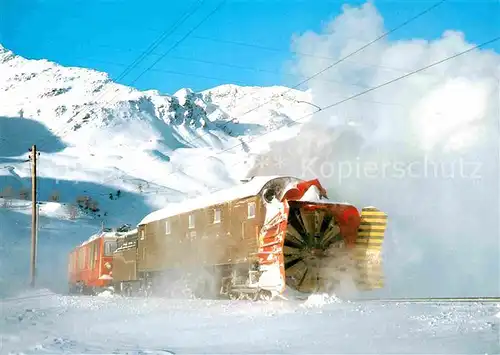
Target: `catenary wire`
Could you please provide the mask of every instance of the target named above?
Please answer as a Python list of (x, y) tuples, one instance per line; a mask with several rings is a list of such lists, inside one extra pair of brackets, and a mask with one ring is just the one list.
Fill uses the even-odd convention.
[[(441, 0), (412, 17), (408, 19), (399, 25), (379, 36), (373, 40), (362, 46), (356, 50), (343, 57), (327, 67), (303, 80), (279, 95), (281, 98), (285, 94), (293, 90), (299, 86), (320, 75), (326, 71), (337, 65), (346, 59), (358, 53), (373, 44), (412, 22), (431, 11), (443, 3), (448, 0)], [(245, 112), (236, 118), (240, 118), (245, 115), (256, 110), (273, 101), (276, 98), (272, 98)], [(192, 143), (209, 134), (211, 132), (207, 132), (200, 135), (193, 139), (186, 142), (186, 144)], [(233, 119), (221, 127), (219, 128), (226, 128), (229, 123), (232, 123)], [(113, 181), (115, 179), (112, 179), (105, 182)], [(155, 158), (155, 160), (159, 158)]]
[[(185, 35), (171, 47), (151, 65), (140, 73), (129, 85), (132, 85), (138, 80), (147, 72), (152, 69), (155, 65), (167, 55), (181, 43), (187, 39), (191, 33), (202, 25), (206, 21), (218, 11), (228, 0), (222, 0), (217, 7), (213, 10), (207, 15), (193, 28)], [(115, 94), (110, 100), (106, 100), (107, 103), (111, 102), (121, 94), (119, 93)], [(91, 106), (86, 110), (87, 114), (91, 109)], [(59, 133), (63, 133), (64, 129), (59, 132)], [(77, 115), (73, 116), (74, 117)]]
[[(251, 138), (250, 141), (254, 141), (255, 139), (269, 134), (285, 127), (289, 127), (294, 125), (306, 118), (329, 109), (337, 106), (361, 96), (406, 78), (455, 58), (492, 43), (500, 40), (500, 36), (499, 36), (463, 51), (456, 54), (415, 70), (411, 72), (388, 81), (353, 95), (329, 105), (325, 106), (314, 112), (306, 114), (294, 120), (294, 121), (272, 129), (264, 133)], [(214, 156), (234, 149), (243, 145), (243, 144), (249, 142), (244, 142), (216, 152), (215, 152)], [(163, 176), (169, 176), (177, 171), (174, 171)], [(150, 180), (149, 183), (156, 181), (157, 180)]]
[(191, 9), (184, 13), (184, 15), (171, 27), (162, 33), (154, 42), (150, 44), (151, 45), (125, 69), (115, 80), (116, 81), (123, 79), (134, 67), (154, 51), (164, 40), (166, 38), (175, 31), (175, 29), (195, 12), (202, 5), (203, 1), (198, 1)]
[[(381, 35), (347, 55), (320, 71), (308, 77), (290, 88), (279, 96), (281, 97), (285, 94), (323, 73), (348, 58), (356, 54), (371, 45), (412, 22), (431, 11), (448, 0), (441, 0), (397, 26)], [(271, 98), (271, 99), (241, 114), (238, 118), (244, 116), (273, 101), (276, 98)], [(202, 22), (203, 22), (222, 6), (227, 0), (223, 0), (216, 9), (209, 14)], [(186, 143), (188, 144), (193, 142), (208, 134), (209, 133), (205, 133)], [(148, 70), (152, 68), (151, 66), (141, 73), (132, 83), (134, 83)], [(173, 46), (175, 47), (194, 31), (194, 29)], [(161, 56), (153, 65), (159, 62), (165, 56)], [(118, 95), (117, 94), (110, 100), (106, 100), (109, 102), (115, 99)], [(64, 129), (59, 132), (62, 133)], [(86, 110), (89, 111), (90, 107)], [(80, 112), (75, 115), (76, 117)], [(195, 29), (200, 26), (198, 25)]]
[[(195, 62), (231, 68), (272, 74), (277, 75), (284, 75), (296, 77), (307, 77), (304, 75), (299, 75), (283, 73), (276, 70), (271, 70), (247, 66), (243, 66), (235, 64), (192, 58), (177, 56), (170, 56), (171, 59), (176, 59), (178, 60)], [(218, 77), (189, 73), (185, 72), (168, 70), (166, 69), (157, 68), (149, 70), (152, 71), (167, 73), (208, 79), (220, 81), (229, 81), (229, 79)], [(317, 78), (318, 81), (330, 82), (353, 86), (367, 88), (367, 85), (338, 80)], [(84, 58), (87, 60), (100, 63), (119, 66), (123, 66), (125, 64), (106, 60), (91, 58)], [(230, 80), (233, 84), (236, 81)], [(245, 85), (242, 82), (241, 85)]]
[[(177, 22), (167, 30), (149, 46), (147, 50), (143, 52), (140, 56), (123, 71), (115, 81), (120, 79), (127, 75), (131, 69), (141, 62), (148, 55), (154, 50), (163, 42), (165, 38), (172, 34), (178, 27), (196, 12), (202, 5), (204, 0), (200, 0), (192, 8), (185, 12)], [(77, 115), (82, 115), (89, 112), (91, 110), (91, 106), (85, 109), (74, 114), (70, 119), (74, 119)], [(101, 99), (110, 91), (104, 91), (94, 100), (97, 101)], [(52, 134), (57, 135), (63, 132), (65, 128), (63, 128), (58, 131)], [(42, 140), (39, 144), (41, 144)]]
[[(125, 69), (114, 81), (118, 81), (122, 79), (136, 66), (144, 59), (149, 55), (170, 35), (184, 22), (191, 16), (200, 8), (203, 3), (203, 0), (200, 0), (192, 7), (187, 11), (170, 27), (161, 34), (147, 49), (128, 66)], [(103, 97), (104, 93), (100, 96)]]
[[(337, 58), (293, 51), (283, 49), (268, 47), (237, 41), (232, 41), (210, 37), (200, 36), (191, 36), (191, 38), (217, 42), (248, 47), (258, 49), (267, 50), (286, 53), (289, 54), (291, 53), (299, 57), (308, 57), (326, 60), (336, 60)], [(278, 71), (248, 66), (242, 66), (234, 64), (203, 59), (192, 58), (179, 56), (170, 56), (171, 59), (176, 59), (180, 60), (191, 61), (228, 67), (237, 69), (250, 70), (273, 74), (283, 74)], [(405, 68), (397, 68), (385, 65), (381, 65), (372, 63), (361, 63), (356, 61), (346, 60), (343, 62), (354, 64), (360, 67), (378, 68), (402, 73), (406, 73), (412, 69)], [(133, 52), (134, 49), (120, 47), (107, 44), (98, 44), (92, 43), (92, 46), (104, 48), (108, 48), (122, 52)], [(108, 63), (114, 65), (125, 66), (125, 64), (112, 62), (98, 59), (81, 56), (76, 56), (75, 59), (83, 59), (97, 62)], [(320, 80), (329, 81), (349, 84), (350, 85), (360, 86), (359, 84), (342, 81), (338, 81), (327, 79), (317, 79)], [(162, 54), (153, 51), (149, 56), (161, 56)], [(430, 76), (433, 74), (419, 73), (422, 75)], [(52, 43), (57, 43), (56, 41), (52, 41)], [(211, 78), (220, 80), (220, 78)]]
[[(337, 58), (329, 56), (288, 50), (288, 49), (265, 46), (253, 43), (244, 42), (205, 36), (194, 35), (190, 38), (231, 45), (240, 46), (275, 52), (285, 53), (289, 54), (291, 53), (299, 57), (307, 57), (325, 60), (337, 60)], [(356, 61), (346, 60), (344, 61), (346, 62), (363, 67), (370, 67), (384, 69), (404, 73), (412, 70), (407, 68), (397, 68), (384, 65), (380, 65), (372, 63), (361, 63)], [(135, 50), (128, 48), (122, 48), (117, 46), (106, 44), (92, 43), (93, 46), (104, 48), (108, 48), (124, 52), (131, 52)], [(178, 59), (193, 60), (195, 59), (171, 56), (172, 59)], [(150, 56), (160, 56), (161, 54), (153, 51)], [(48, 43), (58, 43), (56, 40), (45, 42)], [(227, 65), (224, 63), (215, 62), (219, 65)], [(425, 73), (420, 73), (423, 75), (432, 75)], [(261, 69), (266, 72), (268, 72), (267, 70)], [(83, 58), (87, 60), (87, 57)], [(330, 33), (325, 34), (329, 35)]]
[(228, 0), (222, 0), (217, 7), (213, 10), (206, 16), (194, 27), (189, 31), (178, 41), (169, 49), (164, 53), (140, 74), (131, 82), (131, 85), (135, 83), (138, 80), (147, 72), (151, 69), (159, 62), (165, 57), (181, 43), (185, 40), (196, 30), (220, 9)]
[[(200, 36), (193, 36), (193, 38), (202, 40), (215, 42), (247, 47), (270, 51), (286, 53), (290, 53), (290, 51), (283, 49), (264, 46), (246, 42), (226, 40), (227, 39), (220, 39), (212, 37)], [(356, 65), (362, 67), (367, 67), (378, 68), (403, 73), (410, 71), (410, 69), (400, 68), (391, 67), (386, 65), (381, 65), (370, 63), (363, 63), (355, 61), (348, 60), (344, 60), (344, 62)], [(324, 56), (308, 53), (292, 51), (292, 53), (298, 57), (309, 57), (324, 60), (336, 60), (337, 58), (326, 56)], [(420, 73), (423, 75), (430, 75), (432, 74)], [(156, 55), (154, 52), (152, 55)]]
[[(191, 16), (195, 13), (197, 9), (201, 7), (203, 1), (198, 1), (192, 8), (187, 11), (170, 27), (166, 30), (142, 53), (129, 65), (125, 68), (122, 72), (114, 81), (118, 81), (122, 79), (136, 66), (149, 55), (170, 35), (184, 22)], [(96, 100), (96, 101), (103, 97), (104, 97), (105, 93), (102, 93)], [(72, 118), (76, 117), (77, 113)]]
[[(394, 32), (407, 25), (413, 21), (428, 13), (443, 3), (448, 0), (441, 0), (433, 5), (397, 26), (381, 35), (373, 40), (362, 46), (356, 50), (341, 58), (332, 64), (326, 67), (320, 71), (299, 82), (288, 90), (281, 94), (281, 96), (290, 91), (300, 86), (344, 61), (345, 60), (356, 54), (373, 44), (384, 38), (390, 34)], [(273, 100), (272, 99), (240, 115), (240, 117), (245, 115), (265, 105)]]

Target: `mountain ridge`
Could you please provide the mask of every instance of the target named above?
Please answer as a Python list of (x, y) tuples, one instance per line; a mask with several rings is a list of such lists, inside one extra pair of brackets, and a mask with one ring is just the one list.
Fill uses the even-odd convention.
[[(315, 110), (308, 102), (311, 98), (310, 93), (279, 86), (268, 87), (244, 86), (228, 84), (197, 92), (189, 88), (181, 88), (172, 95), (160, 94), (158, 90), (141, 90), (114, 82), (108, 74), (91, 69), (63, 66), (45, 59), (25, 59), (0, 45), (0, 103), (0, 148), (0, 178), (3, 185), (27, 189), (29, 185), (28, 148), (34, 143), (43, 155), (38, 168), (38, 178), (46, 179), (50, 188), (41, 189), (40, 200), (48, 200), (61, 181), (75, 185), (91, 183), (104, 187), (146, 194), (147, 205), (158, 208), (168, 202), (230, 186), (247, 175), (259, 154), (269, 148), (269, 143), (276, 138), (290, 137), (297, 133), (300, 125), (293, 119)], [(281, 126), (293, 126), (281, 132)], [(199, 175), (200, 167), (208, 173)]]

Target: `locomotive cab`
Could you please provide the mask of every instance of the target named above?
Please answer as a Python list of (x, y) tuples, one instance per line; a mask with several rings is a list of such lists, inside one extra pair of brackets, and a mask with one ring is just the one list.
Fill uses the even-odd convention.
[(104, 256), (108, 257), (112, 257), (114, 252), (117, 248), (117, 240), (115, 239), (105, 239), (104, 244)]
[(69, 279), (69, 289), (70, 293), (95, 294), (112, 286), (113, 274), (113, 255), (118, 246), (118, 241), (124, 232), (124, 227), (120, 230), (116, 231), (104, 230), (99, 233), (92, 236), (86, 241), (74, 249), (70, 254), (70, 258), (68, 267)]

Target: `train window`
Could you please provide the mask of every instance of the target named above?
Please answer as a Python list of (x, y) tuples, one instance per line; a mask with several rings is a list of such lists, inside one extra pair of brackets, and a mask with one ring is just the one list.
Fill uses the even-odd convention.
[(165, 234), (167, 235), (171, 233), (170, 221), (167, 220), (165, 223)]
[(256, 217), (255, 216), (256, 210), (256, 206), (255, 202), (249, 202), (248, 205), (248, 219)]
[(95, 243), (94, 243), (93, 247), (92, 262), (92, 269), (96, 266), (98, 262), (99, 244)]
[(195, 227), (195, 217), (192, 213), (190, 216), (189, 214), (189, 228), (191, 229)]
[(90, 269), (94, 269), (95, 253), (95, 245), (94, 242), (91, 246), (90, 259)]
[(221, 210), (219, 209), (215, 209), (214, 212), (214, 224), (216, 223), (220, 223), (221, 221)]
[(98, 264), (99, 256), (99, 247), (100, 245), (96, 243), (94, 246), (94, 257), (93, 255), (94, 263), (94, 267)]
[(84, 251), (85, 251), (82, 247), (78, 252), (78, 269), (80, 270), (84, 269), (85, 266), (84, 261)]
[(115, 241), (107, 241), (106, 243), (105, 241), (104, 251), (104, 255), (107, 256), (112, 256), (113, 252), (117, 249), (117, 242)]

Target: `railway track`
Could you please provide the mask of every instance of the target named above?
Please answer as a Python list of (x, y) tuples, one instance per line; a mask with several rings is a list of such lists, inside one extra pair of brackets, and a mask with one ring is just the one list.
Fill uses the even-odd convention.
[[(392, 303), (458, 303), (456, 302), (465, 303), (500, 303), (500, 297), (455, 297), (451, 298), (441, 297), (435, 298), (382, 298), (378, 299), (374, 298), (370, 299), (342, 299), (342, 301), (361, 302), (369, 302)], [(0, 298), (0, 302), (18, 301), (24, 299), (37, 298), (51, 296), (68, 296), (65, 295), (49, 293), (45, 294), (43, 294), (24, 296), (25, 297)], [(291, 300), (306, 301), (308, 297), (297, 297), (289, 298), (281, 296), (277, 296), (276, 300), (280, 299), (285, 300)]]
[(440, 297), (435, 298), (398, 298), (376, 299), (360, 299), (354, 301), (373, 302), (392, 302), (417, 303), (421, 303), (452, 302), (468, 302), (475, 303), (479, 302), (484, 303), (500, 303), (500, 297), (456, 297), (452, 298)]

